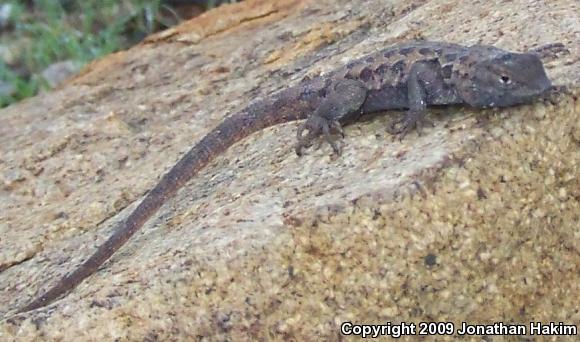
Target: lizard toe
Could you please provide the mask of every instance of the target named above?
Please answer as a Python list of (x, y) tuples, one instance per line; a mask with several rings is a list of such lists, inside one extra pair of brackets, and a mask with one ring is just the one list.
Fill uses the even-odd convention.
[(398, 138), (401, 142), (407, 134), (413, 130), (416, 130), (418, 135), (422, 135), (423, 131), (424, 124), (427, 124), (433, 127), (436, 125), (430, 118), (425, 117), (424, 113), (420, 112), (410, 111), (402, 118), (394, 120), (391, 122), (387, 130), (391, 134)]
[[(317, 115), (311, 115), (303, 125), (299, 127), (297, 134), (297, 139), (298, 141), (295, 147), (295, 150), (298, 156), (302, 156), (302, 149), (310, 146), (313, 140), (323, 134), (324, 140), (332, 147), (334, 154), (340, 155), (340, 148), (331, 134), (335, 132), (340, 134), (343, 139), (345, 135), (343, 129), (339, 122), (335, 120), (331, 120)], [(307, 134), (302, 134), (307, 130)]]

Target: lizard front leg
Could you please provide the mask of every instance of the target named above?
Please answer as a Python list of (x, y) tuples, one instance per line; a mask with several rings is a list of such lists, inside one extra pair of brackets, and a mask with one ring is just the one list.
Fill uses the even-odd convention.
[(450, 86), (445, 82), (440, 63), (436, 60), (430, 61), (421, 61), (414, 63), (409, 72), (406, 84), (407, 85), (408, 111), (403, 119), (393, 121), (390, 126), (390, 132), (399, 135), (401, 140), (410, 131), (415, 127), (420, 135), (424, 121), (434, 126), (433, 122), (425, 117), (426, 109), (428, 104), (445, 104), (456, 103), (458, 99), (456, 94)]
[(570, 50), (562, 43), (558, 42), (559, 43), (553, 43), (547, 44), (528, 50), (528, 53), (536, 54), (538, 57), (544, 61), (548, 61), (557, 59), (561, 55), (566, 55), (570, 54)]
[[(367, 96), (367, 90), (363, 83), (359, 81), (350, 79), (341, 79), (333, 82), (329, 85), (329, 90), (325, 97), (312, 115), (299, 128), (297, 132), (297, 143), (295, 147), (296, 154), (300, 156), (303, 148), (309, 145), (312, 140), (322, 134), (327, 142), (330, 144), (335, 154), (341, 154), (338, 146), (331, 136), (331, 131), (339, 132), (343, 138), (344, 134), (340, 121), (346, 120), (352, 116), (360, 114), (361, 108)], [(305, 130), (309, 132), (304, 135)]]

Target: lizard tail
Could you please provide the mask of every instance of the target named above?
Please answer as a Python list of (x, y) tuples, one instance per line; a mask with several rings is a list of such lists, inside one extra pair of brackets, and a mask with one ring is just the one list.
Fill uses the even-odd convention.
[(158, 184), (149, 192), (138, 206), (114, 232), (112, 236), (102, 244), (92, 256), (71, 273), (67, 274), (45, 293), (34, 300), (17, 312), (21, 313), (43, 307), (67, 293), (92, 274), (134, 235), (144, 224), (160, 207), (214, 158), (233, 144), (257, 131), (273, 125), (305, 118), (309, 109), (308, 103), (298, 100), (293, 96), (288, 96), (289, 89), (274, 101), (263, 101), (250, 106), (244, 110), (229, 117), (209, 133), (178, 161), (176, 165), (166, 174), (162, 177)]

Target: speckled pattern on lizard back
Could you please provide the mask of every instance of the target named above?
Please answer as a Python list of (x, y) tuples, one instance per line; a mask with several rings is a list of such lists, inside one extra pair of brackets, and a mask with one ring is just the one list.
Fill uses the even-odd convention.
[(504, 107), (529, 102), (539, 97), (551, 88), (551, 84), (537, 55), (530, 53), (513, 53), (489, 46), (477, 46), (467, 47), (455, 44), (439, 42), (416, 41), (398, 45), (370, 54), (324, 75), (306, 80), (271, 97), (248, 105), (245, 109), (228, 117), (188, 151), (145, 197), (133, 212), (116, 229), (112, 236), (99, 247), (95, 253), (76, 269), (62, 278), (46, 292), (18, 311), (23, 312), (42, 307), (67, 293), (92, 274), (124, 244), (170, 198), (214, 158), (238, 141), (255, 132), (274, 125), (296, 120), (307, 119), (297, 132), (298, 142), (296, 148), (298, 154), (315, 138), (322, 134), (337, 153), (341, 152), (331, 135), (332, 131), (342, 132), (341, 125), (355, 121), (363, 114), (393, 109), (408, 109), (406, 117), (393, 125), (392, 131), (403, 136), (411, 129), (420, 126), (429, 105), (465, 104), (476, 107)]

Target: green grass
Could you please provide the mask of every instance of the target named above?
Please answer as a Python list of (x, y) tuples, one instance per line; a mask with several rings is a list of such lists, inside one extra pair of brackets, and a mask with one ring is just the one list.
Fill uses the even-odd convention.
[[(11, 3), (13, 7), (11, 18), (12, 28), (11, 32), (4, 32), (0, 38), (0, 44), (5, 46), (13, 42), (23, 42), (25, 46), (21, 54), (18, 69), (26, 71), (26, 75), (16, 72), (14, 66), (9, 67), (0, 60), (0, 80), (9, 83), (16, 90), (13, 96), (0, 96), (0, 106), (5, 106), (35, 94), (39, 91), (48, 87), (46, 82), (39, 75), (46, 67), (58, 61), (73, 60), (83, 63), (130, 46), (138, 42), (145, 36), (168, 26), (180, 18), (168, 23), (166, 17), (159, 15), (161, 9), (166, 9), (170, 13), (175, 13), (159, 0), (37, 0), (33, 1), (34, 12), (21, 0), (9, 0), (2, 3)], [(207, 0), (206, 7), (211, 8), (218, 4), (216, 0)]]

